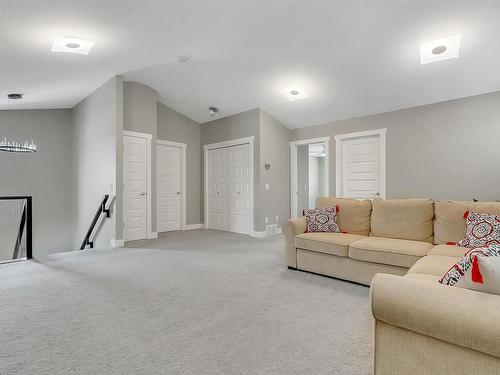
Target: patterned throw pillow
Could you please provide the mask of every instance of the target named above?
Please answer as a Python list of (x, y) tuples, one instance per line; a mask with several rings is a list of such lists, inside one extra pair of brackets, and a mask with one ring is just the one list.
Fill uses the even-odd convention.
[(306, 218), (306, 232), (339, 232), (339, 228), (336, 222), (337, 212), (337, 207), (329, 207), (327, 208), (320, 208), (304, 209), (303, 213)]
[(463, 215), (466, 219), (466, 229), (465, 238), (457, 243), (460, 246), (474, 248), (492, 245), (496, 244), (500, 246), (500, 215), (485, 214), (468, 211)]
[(453, 266), (448, 271), (439, 282), (444, 285), (466, 287), (469, 278), (472, 283), (482, 284), (484, 282), (480, 267), (480, 258), (487, 257), (500, 257), (500, 245), (491, 245), (487, 247), (476, 248), (467, 252), (464, 257)]

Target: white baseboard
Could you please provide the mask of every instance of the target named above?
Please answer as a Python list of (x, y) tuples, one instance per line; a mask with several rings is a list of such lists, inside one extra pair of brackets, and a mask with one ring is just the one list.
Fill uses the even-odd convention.
[(150, 232), (149, 234), (148, 232), (147, 239), (154, 239), (158, 238), (158, 232)]
[(110, 242), (112, 248), (116, 248), (123, 247), (124, 245), (124, 240), (122, 239), (111, 239)]
[(183, 227), (182, 230), (186, 230), (203, 229), (205, 227), (204, 224), (198, 223), (196, 224), (188, 224)]

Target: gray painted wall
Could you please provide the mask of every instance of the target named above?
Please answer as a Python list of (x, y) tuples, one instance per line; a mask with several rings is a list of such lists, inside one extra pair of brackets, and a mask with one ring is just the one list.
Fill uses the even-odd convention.
[[(72, 234), (72, 249), (78, 248), (83, 238), (97, 207), (103, 196), (116, 188), (117, 195), (121, 194), (121, 190), (116, 184), (121, 161), (117, 159), (119, 155), (116, 147), (121, 148), (122, 143), (118, 143), (122, 125), (120, 111), (120, 100), (123, 88), (121, 77), (114, 77), (102, 86), (98, 90), (74, 107), (72, 113), (73, 127), (72, 152), (71, 211), (73, 227)], [(115, 212), (122, 209), (116, 204), (116, 208), (113, 213), (115, 220), (104, 220), (95, 241), (95, 247), (109, 247), (111, 239), (121, 239), (120, 234), (115, 230), (119, 225), (119, 215)]]
[(198, 224), (203, 222), (202, 209), (202, 185), (203, 181), (202, 176), (201, 162), (202, 158), (201, 137), (201, 131), (200, 124), (166, 106), (161, 103), (157, 103), (157, 118), (158, 122), (157, 135), (158, 139), (169, 141), (178, 142), (187, 144), (186, 153), (186, 165), (187, 163), (186, 178), (187, 191), (186, 200), (186, 224)]
[(150, 214), (151, 226), (151, 231), (156, 232), (156, 151), (157, 129), (157, 92), (145, 85), (136, 82), (126, 81), (123, 84), (123, 129), (152, 135), (151, 148), (151, 205), (152, 209)]
[(447, 199), (468, 200), (475, 198), (486, 201), (500, 199), (500, 146), (500, 92), (487, 94), (407, 109), (299, 129), (291, 130), (292, 141), (325, 136), (331, 136), (330, 151), (330, 196), (335, 194), (335, 146), (333, 135), (382, 128), (387, 128), (387, 197), (430, 197), (436, 199)]
[[(290, 165), (289, 158), (290, 152), (289, 139), (289, 129), (279, 122), (265, 111), (260, 110), (260, 176), (259, 189), (256, 195), (256, 200), (258, 208), (255, 222), (257, 231), (261, 231), (265, 230), (265, 217), (269, 217), (269, 224), (278, 224), (278, 228), (290, 217)], [(271, 164), (271, 168), (267, 171), (264, 167), (266, 163)], [(265, 183), (269, 184), (269, 190), (265, 190)], [(278, 215), (278, 221), (275, 220)]]
[[(254, 136), (254, 193), (260, 191), (260, 125), (260, 109), (254, 109), (244, 112), (201, 124), (201, 142), (202, 146), (209, 144), (232, 140), (240, 138)], [(202, 218), (204, 221), (204, 169), (203, 150), (202, 153), (202, 162), (201, 179), (202, 183), (201, 198)], [(260, 215), (258, 200), (254, 198), (254, 215), (255, 221), (254, 230), (257, 230), (257, 219)], [(254, 194), (256, 198), (258, 194)]]
[(0, 135), (18, 134), (22, 138), (26, 137), (24, 113), (25, 111), (29, 130), (39, 150), (34, 154), (20, 154), (0, 152), (0, 195), (33, 195), (33, 230), (34, 256), (40, 256), (46, 254), (67, 251), (70, 246), (70, 195), (68, 187), (70, 183), (71, 110), (67, 109), (52, 110), (0, 111)]

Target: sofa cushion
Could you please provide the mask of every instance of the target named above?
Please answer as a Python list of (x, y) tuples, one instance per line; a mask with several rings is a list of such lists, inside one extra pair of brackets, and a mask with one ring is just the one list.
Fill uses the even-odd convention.
[(425, 242), (375, 237), (368, 237), (352, 243), (349, 247), (349, 257), (354, 259), (403, 267), (409, 268), (422, 257), (429, 252), (433, 245)]
[(340, 233), (304, 233), (296, 236), (295, 243), (296, 248), (298, 248), (335, 255), (340, 256), (347, 257), (349, 244), (365, 237), (364, 236)]
[(457, 242), (461, 240), (465, 237), (465, 230), (466, 220), (463, 215), (467, 211), (471, 211), (489, 214), (500, 214), (500, 202), (476, 202), (454, 201), (435, 201), (435, 208), (434, 231), (434, 244), (443, 244), (449, 242)]
[(428, 242), (432, 243), (433, 239), (434, 202), (430, 199), (397, 199), (389, 200), (377, 199), (372, 202), (371, 231), (370, 236), (394, 238)]
[(457, 258), (458, 257), (462, 257), (471, 249), (465, 247), (450, 245), (435, 245), (431, 250), (428, 255), (437, 255), (448, 256)]
[(443, 277), (443, 275), (462, 257), (456, 257), (437, 255), (429, 255), (424, 257), (415, 263), (410, 269), (407, 273), (416, 273), (434, 275), (439, 276), (439, 279)]
[(354, 234), (366, 236), (370, 233), (371, 200), (360, 200), (344, 198), (325, 197), (321, 197), (316, 200), (316, 207), (321, 208), (336, 206), (338, 206), (339, 209), (337, 213), (337, 223), (341, 232), (346, 232), (350, 234)]

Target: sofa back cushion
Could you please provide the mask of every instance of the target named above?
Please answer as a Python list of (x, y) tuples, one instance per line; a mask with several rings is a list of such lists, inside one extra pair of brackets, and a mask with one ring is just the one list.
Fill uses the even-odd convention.
[(360, 200), (344, 198), (326, 197), (321, 197), (316, 199), (316, 208), (325, 208), (327, 207), (338, 206), (337, 219), (337, 223), (341, 232), (346, 232), (350, 234), (362, 235), (367, 236), (370, 230), (371, 200)]
[(465, 238), (465, 232), (466, 220), (463, 215), (467, 211), (472, 211), (480, 213), (493, 214), (500, 215), (500, 202), (481, 202), (459, 201), (435, 201), (435, 208), (434, 231), (434, 244), (444, 244), (448, 242), (457, 242)]
[(393, 199), (389, 200), (375, 199), (372, 203), (371, 230), (370, 236), (384, 237), (420, 241), (432, 243), (433, 239), (434, 202), (430, 199)]

